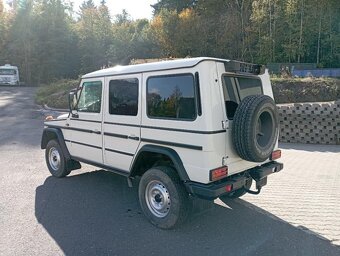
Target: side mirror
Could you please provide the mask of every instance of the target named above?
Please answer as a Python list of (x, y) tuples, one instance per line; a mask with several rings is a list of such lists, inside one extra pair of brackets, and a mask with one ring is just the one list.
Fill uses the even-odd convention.
[(77, 101), (77, 91), (79, 90), (75, 89), (72, 89), (69, 94), (69, 99), (68, 97), (69, 103), (69, 109), (73, 117), (77, 117), (75, 116), (78, 114), (74, 113), (76, 109)]

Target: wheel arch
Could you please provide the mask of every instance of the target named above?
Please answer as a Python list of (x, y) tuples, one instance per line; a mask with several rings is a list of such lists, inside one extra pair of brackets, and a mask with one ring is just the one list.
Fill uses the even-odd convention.
[(57, 128), (53, 128), (48, 127), (47, 129), (46, 127), (43, 131), (41, 142), (41, 149), (46, 149), (46, 147), (49, 141), (53, 139), (57, 140), (61, 148), (66, 159), (71, 159), (70, 154), (68, 150), (65, 142), (64, 137), (61, 130)]
[(141, 167), (145, 158), (153, 154), (158, 155), (162, 155), (168, 158), (172, 162), (176, 172), (177, 172), (179, 177), (182, 181), (186, 181), (190, 180), (184, 166), (182, 161), (178, 154), (174, 149), (166, 147), (155, 145), (144, 145), (138, 152), (131, 166), (130, 171), (130, 177), (133, 177), (144, 173), (146, 170), (141, 169)]

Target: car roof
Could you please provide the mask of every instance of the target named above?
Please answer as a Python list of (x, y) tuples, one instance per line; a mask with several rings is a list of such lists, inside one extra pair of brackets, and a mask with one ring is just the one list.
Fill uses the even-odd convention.
[(3, 66), (0, 66), (1, 69), (18, 69), (17, 66), (12, 66), (8, 64), (7, 64)]
[(125, 74), (140, 73), (144, 72), (157, 71), (173, 69), (193, 67), (203, 61), (208, 61), (229, 62), (229, 60), (223, 59), (214, 58), (206, 57), (198, 57), (196, 58), (190, 58), (171, 60), (162, 61), (158, 62), (146, 63), (133, 65), (121, 66), (117, 66), (110, 68), (100, 70), (89, 73), (82, 76), (82, 78), (90, 78), (116, 75)]

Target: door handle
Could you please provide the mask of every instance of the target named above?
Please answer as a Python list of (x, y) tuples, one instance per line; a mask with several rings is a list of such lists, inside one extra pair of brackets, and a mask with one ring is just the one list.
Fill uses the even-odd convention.
[(101, 134), (101, 131), (98, 130), (96, 129), (92, 131), (93, 133), (97, 134)]
[(128, 139), (137, 140), (139, 140), (139, 137), (136, 136), (132, 134), (133, 135), (128, 135)]
[(68, 123), (66, 123), (65, 126), (68, 127), (71, 125)]

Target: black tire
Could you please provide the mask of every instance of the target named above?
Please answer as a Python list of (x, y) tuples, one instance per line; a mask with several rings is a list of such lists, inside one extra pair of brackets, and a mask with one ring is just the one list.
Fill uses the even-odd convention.
[(61, 178), (67, 176), (70, 172), (71, 171), (67, 169), (66, 160), (59, 144), (56, 140), (50, 140), (47, 144), (45, 152), (45, 158), (47, 166), (50, 172), (54, 177)]
[[(226, 199), (235, 199), (240, 197), (246, 194), (247, 193), (244, 188), (241, 188), (225, 195), (221, 196), (220, 198), (222, 201)], [(253, 181), (251, 177), (249, 177), (246, 181), (244, 187), (249, 190), (252, 184), (252, 180)]]
[[(161, 166), (150, 168), (142, 177), (139, 184), (139, 199), (142, 210), (149, 221), (154, 225), (162, 229), (170, 229), (183, 223), (190, 213), (192, 207), (192, 203), (187, 192), (184, 187), (175, 170), (169, 167)], [(158, 205), (160, 209), (156, 209)]]
[(235, 113), (232, 126), (232, 140), (236, 151), (241, 158), (248, 161), (257, 162), (262, 162), (269, 158), (276, 144), (278, 136), (278, 115), (276, 106), (274, 100), (270, 97), (266, 95), (251, 95), (242, 100)]

